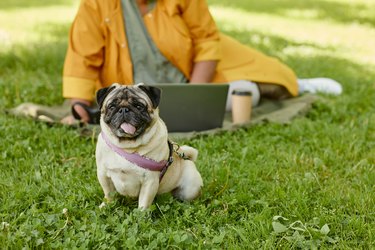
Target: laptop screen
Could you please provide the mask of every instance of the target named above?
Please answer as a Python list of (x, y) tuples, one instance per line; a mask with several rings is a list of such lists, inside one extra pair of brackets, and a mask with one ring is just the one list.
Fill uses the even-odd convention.
[(159, 106), (160, 116), (166, 124), (169, 132), (181, 132), (202, 131), (222, 127), (225, 111), (228, 88), (228, 84), (156, 84), (155, 86), (160, 88), (162, 90), (161, 101)]

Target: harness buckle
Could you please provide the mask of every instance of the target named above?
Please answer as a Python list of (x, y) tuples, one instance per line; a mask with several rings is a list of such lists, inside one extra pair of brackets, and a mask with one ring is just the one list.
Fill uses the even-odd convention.
[(170, 156), (166, 164), (166, 166), (170, 166), (173, 162), (174, 161), (173, 156)]

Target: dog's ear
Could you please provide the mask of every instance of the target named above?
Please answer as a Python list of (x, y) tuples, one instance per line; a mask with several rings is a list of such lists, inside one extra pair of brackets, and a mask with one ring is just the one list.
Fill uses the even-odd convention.
[(142, 84), (141, 86), (139, 83), (138, 87), (146, 93), (150, 99), (152, 103), (154, 109), (157, 108), (160, 102), (161, 94), (161, 89), (158, 88), (153, 86), (145, 85)]
[(96, 96), (97, 103), (99, 107), (99, 110), (101, 110), (103, 103), (106, 97), (112, 90), (116, 88), (116, 86), (112, 85), (111, 86), (100, 89), (97, 91)]

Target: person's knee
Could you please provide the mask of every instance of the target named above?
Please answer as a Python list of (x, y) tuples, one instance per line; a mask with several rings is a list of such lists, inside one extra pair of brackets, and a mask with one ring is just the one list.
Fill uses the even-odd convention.
[(235, 81), (229, 82), (229, 87), (226, 105), (226, 109), (227, 111), (231, 111), (232, 107), (232, 94), (233, 90), (238, 89), (249, 91), (251, 92), (252, 96), (252, 106), (254, 107), (258, 105), (260, 100), (260, 92), (257, 84), (253, 82), (246, 80), (237, 80), (239, 81)]

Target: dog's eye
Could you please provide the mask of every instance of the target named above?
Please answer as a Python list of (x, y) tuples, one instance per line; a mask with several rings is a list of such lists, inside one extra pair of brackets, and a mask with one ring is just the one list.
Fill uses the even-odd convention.
[(145, 107), (141, 104), (137, 104), (136, 107), (138, 110), (144, 110)]
[(115, 105), (111, 104), (108, 106), (109, 111), (110, 110), (113, 110), (117, 107)]

